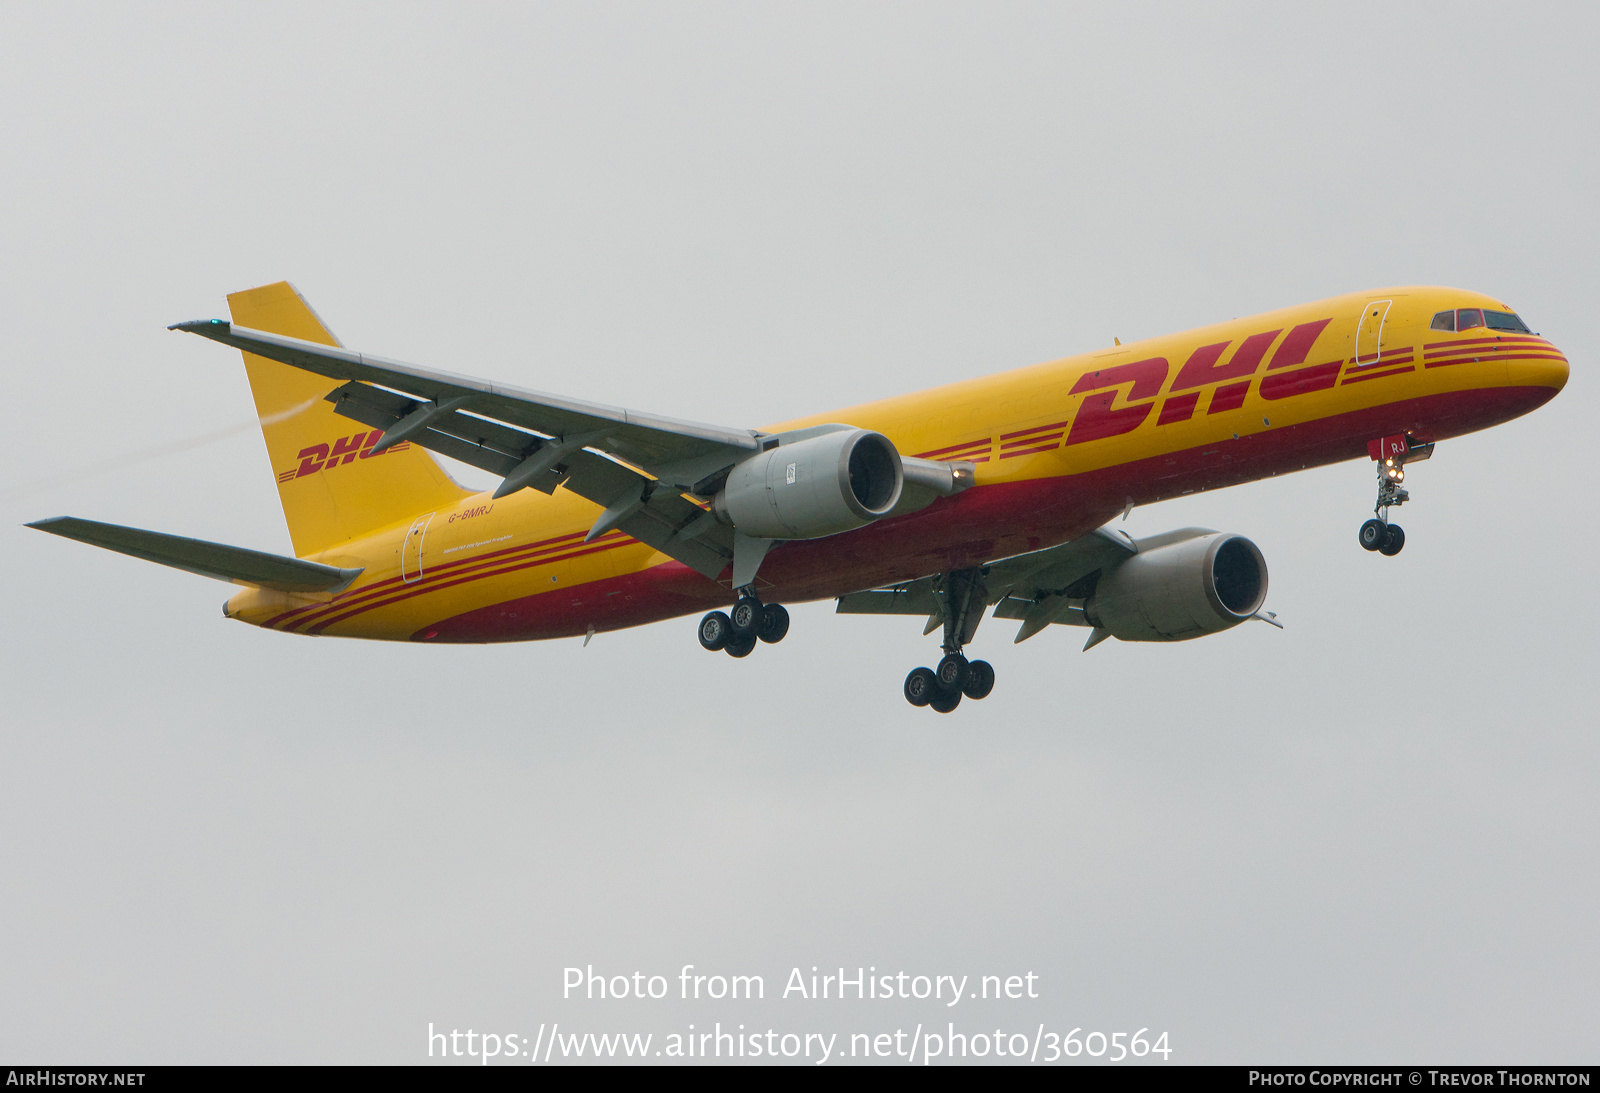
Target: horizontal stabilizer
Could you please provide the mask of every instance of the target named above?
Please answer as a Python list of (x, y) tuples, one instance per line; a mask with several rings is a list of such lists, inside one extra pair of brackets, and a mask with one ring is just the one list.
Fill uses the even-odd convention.
[(220, 580), (283, 591), (304, 592), (339, 592), (349, 586), (364, 571), (360, 568), (346, 569), (212, 542), (69, 517), (57, 517), (32, 522), (27, 526), (99, 547)]

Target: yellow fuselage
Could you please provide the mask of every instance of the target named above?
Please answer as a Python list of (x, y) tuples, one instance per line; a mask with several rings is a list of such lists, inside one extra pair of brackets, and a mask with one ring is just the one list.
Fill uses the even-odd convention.
[[(1366, 455), (1369, 440), (1401, 433), (1421, 442), (1445, 439), (1520, 416), (1553, 397), (1567, 381), (1567, 359), (1542, 337), (1479, 327), (1459, 333), (1429, 329), (1434, 314), (1459, 307), (1511, 310), (1488, 296), (1449, 288), (1407, 287), (1344, 296), (958, 383), (771, 426), (773, 433), (832, 421), (880, 431), (905, 454), (975, 463), (975, 485), (922, 510), (829, 538), (780, 544), (767, 556), (758, 580), (764, 600), (790, 602), (828, 597), (1047, 547), (1085, 533), (1132, 503), (1139, 504)], [(228, 601), (229, 617), (289, 631), (396, 640), (479, 642), (582, 635), (699, 611), (730, 600), (727, 576), (718, 584), (617, 531), (585, 544), (597, 506), (559, 488), (553, 496), (526, 489), (495, 502), (487, 492), (389, 526), (312, 558), (365, 572), (355, 585), (336, 595), (314, 596), (247, 589)]]

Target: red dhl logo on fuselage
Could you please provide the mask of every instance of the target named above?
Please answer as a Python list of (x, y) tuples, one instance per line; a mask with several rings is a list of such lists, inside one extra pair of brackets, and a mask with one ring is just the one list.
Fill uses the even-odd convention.
[(371, 450), (384, 433), (382, 429), (338, 439), (331, 444), (318, 444), (303, 449), (296, 454), (301, 461), (299, 466), (279, 473), (276, 478), (281, 483), (352, 463), (358, 459), (365, 459), (409, 448), (409, 442), (401, 442), (382, 452), (375, 452)]
[[(1068, 395), (1086, 395), (1073, 418), (999, 435), (997, 459), (1005, 459), (1126, 434), (1146, 423), (1171, 373), (1171, 363), (1161, 356), (1098, 368), (1079, 377)], [(1267, 353), (1283, 332), (1280, 328), (1247, 336), (1227, 360), (1223, 360), (1232, 340), (1202, 346), (1191, 352), (1159, 405), (1158, 427), (1190, 420), (1206, 387), (1215, 387), (1205, 413), (1216, 414), (1240, 409)], [(1335, 386), (1344, 359), (1301, 368), (1320, 334), (1332, 322), (1331, 317), (1293, 326), (1273, 355), (1258, 391), (1264, 399), (1279, 399)], [(921, 454), (926, 458), (989, 460), (989, 445), (986, 438)], [(1123, 387), (1128, 388), (1122, 407), (1114, 406)]]
[[(1155, 357), (1085, 373), (1072, 388), (1070, 394), (1087, 394), (1063, 442), (1068, 446), (1132, 432), (1147, 420), (1172, 368), (1167, 358)], [(1194, 415), (1204, 388), (1214, 387), (1206, 413), (1216, 414), (1240, 409), (1268, 351), (1283, 332), (1282, 328), (1247, 336), (1224, 362), (1231, 340), (1197, 347), (1182, 366), (1161, 404), (1157, 426), (1186, 422)], [(1343, 359), (1302, 368), (1316, 340), (1332, 320), (1323, 319), (1294, 326), (1274, 352), (1258, 390), (1263, 399), (1279, 399), (1332, 387), (1336, 383)], [(1120, 387), (1131, 382), (1125, 407), (1112, 409)]]
[[(1079, 377), (1068, 394), (1085, 396), (1074, 417), (999, 435), (997, 451), (991, 438), (980, 438), (923, 453), (920, 457), (988, 462), (991, 456), (1001, 460), (1131, 433), (1145, 423), (1158, 405), (1157, 427), (1189, 421), (1199, 411), (1203, 394), (1212, 390), (1204, 411), (1207, 416), (1239, 410), (1261, 372), (1257, 392), (1264, 400), (1280, 400), (1348, 384), (1413, 372), (1418, 362), (1413, 347), (1386, 347), (1370, 360), (1339, 358), (1306, 366), (1312, 347), (1332, 321), (1331, 317), (1293, 326), (1285, 336), (1283, 327), (1247, 336), (1229, 356), (1232, 340), (1204, 345), (1192, 351), (1167, 389), (1172, 366), (1166, 357), (1154, 357), (1092, 370)], [(1486, 349), (1443, 343), (1430, 346), (1425, 368), (1474, 359)], [(1560, 355), (1537, 336), (1504, 335), (1493, 340), (1503, 348), (1540, 357)]]

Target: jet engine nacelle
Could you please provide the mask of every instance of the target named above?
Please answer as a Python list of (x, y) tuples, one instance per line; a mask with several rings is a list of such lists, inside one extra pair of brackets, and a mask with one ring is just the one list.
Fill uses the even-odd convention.
[(1100, 578), (1084, 609), (1088, 621), (1124, 641), (1183, 641), (1228, 629), (1252, 617), (1261, 609), (1267, 593), (1267, 568), (1262, 554), (1253, 542), (1239, 535), (1215, 532), (1140, 551)]
[(735, 465), (713, 503), (716, 514), (746, 536), (770, 539), (813, 539), (855, 529), (887, 515), (900, 499), (904, 477), (901, 459), (892, 442), (879, 433), (860, 429), (842, 429), (776, 447)]

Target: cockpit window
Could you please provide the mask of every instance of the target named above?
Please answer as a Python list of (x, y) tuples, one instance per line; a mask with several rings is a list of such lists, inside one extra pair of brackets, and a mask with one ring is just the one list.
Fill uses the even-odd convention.
[(1489, 310), (1485, 309), (1483, 313), (1486, 325), (1489, 329), (1521, 333), (1532, 333), (1516, 313)]
[(1483, 327), (1493, 330), (1521, 333), (1532, 333), (1516, 313), (1473, 308), (1438, 312), (1434, 315), (1430, 324), (1431, 330), (1454, 332)]

